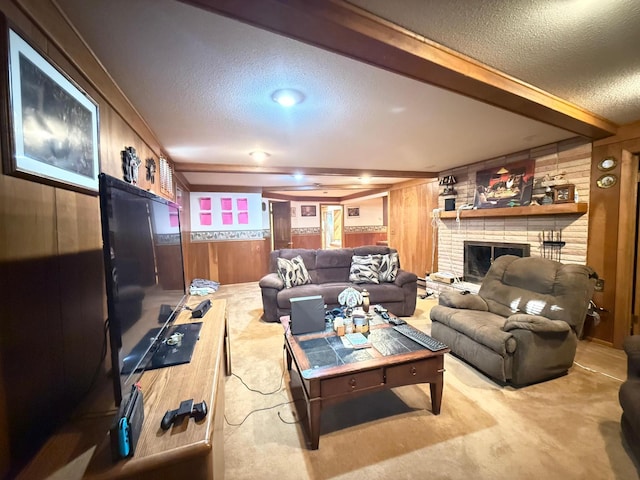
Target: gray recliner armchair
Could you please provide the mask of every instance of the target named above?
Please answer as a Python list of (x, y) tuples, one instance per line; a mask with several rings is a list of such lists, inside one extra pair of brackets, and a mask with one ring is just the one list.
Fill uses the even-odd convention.
[(640, 335), (633, 335), (625, 339), (624, 344), (624, 349), (627, 355), (628, 367), (627, 379), (621, 386), (619, 392), (619, 401), (623, 411), (621, 419), (621, 429), (628, 446), (635, 456), (636, 461), (640, 463)]
[(543, 258), (506, 255), (496, 259), (489, 270), (477, 295), (448, 292), (439, 295), (439, 305), (433, 307), (430, 313), (432, 324), (431, 336), (449, 345), (453, 353), (501, 383), (521, 386), (553, 378), (565, 374), (572, 365), (576, 350), (595, 285), (596, 274), (589, 266), (564, 264)]

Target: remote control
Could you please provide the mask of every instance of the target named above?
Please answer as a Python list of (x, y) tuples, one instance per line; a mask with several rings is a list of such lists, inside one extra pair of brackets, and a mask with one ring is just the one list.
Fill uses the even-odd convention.
[(397, 326), (398, 325), (403, 325), (407, 323), (407, 322), (402, 319), (398, 318), (399, 317), (395, 317), (393, 318), (389, 318), (388, 321), (389, 323)]

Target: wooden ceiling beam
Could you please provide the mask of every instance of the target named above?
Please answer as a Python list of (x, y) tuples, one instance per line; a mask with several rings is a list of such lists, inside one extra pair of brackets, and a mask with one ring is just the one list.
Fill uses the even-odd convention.
[(311, 191), (334, 190), (355, 190), (372, 189), (389, 190), (394, 184), (350, 184), (344, 185), (340, 184), (332, 185), (320, 184), (322, 185), (303, 185), (268, 187), (262, 187), (262, 191)]
[(197, 163), (191, 162), (175, 162), (174, 167), (176, 172), (203, 173), (223, 173), (246, 174), (270, 174), (291, 175), (295, 174), (329, 176), (347, 176), (360, 177), (364, 176), (373, 177), (406, 178), (435, 178), (438, 176), (437, 172), (411, 171), (389, 170), (376, 170), (354, 169), (309, 167), (273, 167), (242, 165)]
[(499, 71), (364, 11), (342, 0), (248, 0), (240, 2), (233, 0), (180, 0), (186, 3), (236, 19), (246, 23), (296, 39), (466, 96), (592, 139), (601, 139), (615, 134), (618, 128), (616, 124), (569, 102)]

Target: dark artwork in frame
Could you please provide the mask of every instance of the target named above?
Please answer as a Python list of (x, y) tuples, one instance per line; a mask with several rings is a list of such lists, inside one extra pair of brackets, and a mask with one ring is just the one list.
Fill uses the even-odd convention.
[(347, 213), (348, 217), (358, 217), (360, 216), (360, 212), (359, 207), (348, 207), (347, 209)]
[(301, 208), (301, 216), (306, 217), (315, 217), (316, 215), (316, 206), (314, 205), (302, 205)]
[(489, 169), (482, 170), (477, 172), (474, 200), (474, 207), (481, 208), (498, 208), (524, 206), (530, 205), (532, 197), (535, 159), (528, 159), (507, 164)]
[(3, 78), (7, 84), (3, 86), (4, 122), (8, 128), (3, 128), (3, 152), (5, 173), (40, 182), (85, 193), (97, 194), (98, 188), (99, 160), (98, 129), (98, 106), (78, 85), (41, 53), (29, 44), (21, 33), (8, 24), (3, 16)]

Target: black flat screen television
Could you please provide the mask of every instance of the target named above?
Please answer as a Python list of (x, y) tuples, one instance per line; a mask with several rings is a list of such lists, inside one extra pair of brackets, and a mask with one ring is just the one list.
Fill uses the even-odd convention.
[(189, 362), (198, 337), (200, 324), (172, 325), (175, 319), (184, 306), (186, 295), (181, 237), (180, 212), (177, 204), (108, 175), (101, 174), (99, 179), (102, 232), (114, 395), (116, 406), (127, 395), (144, 370)]

